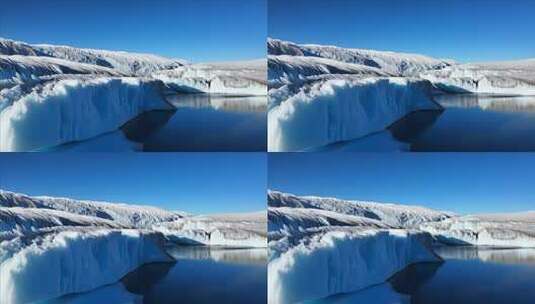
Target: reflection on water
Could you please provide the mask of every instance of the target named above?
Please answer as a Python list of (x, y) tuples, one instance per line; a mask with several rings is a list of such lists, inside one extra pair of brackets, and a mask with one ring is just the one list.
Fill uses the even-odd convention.
[(153, 263), (144, 265), (124, 277), (118, 283), (102, 287), (90, 292), (66, 296), (43, 303), (52, 304), (74, 303), (78, 304), (111, 303), (133, 304), (210, 303), (267, 303), (267, 249), (237, 249), (215, 248), (199, 246), (184, 247), (180, 246), (171, 246), (166, 249), (177, 261), (172, 263)]
[(437, 253), (445, 259), (444, 263), (440, 264), (433, 270), (431, 264), (424, 263), (414, 264), (396, 275), (389, 280), (395, 291), (410, 296), (410, 303), (435, 303), (439, 304), (454, 303), (464, 304), (473, 303), (499, 304), (504, 303), (532, 303), (535, 296), (535, 249), (500, 249), (464, 247), (446, 247), (437, 249)]
[(395, 139), (410, 145), (410, 151), (535, 151), (535, 139), (533, 135), (535, 131), (535, 97), (499, 97), (468, 95), (444, 95), (436, 98), (446, 108), (442, 113), (426, 111), (416, 112), (409, 115), (392, 125), (389, 129)]
[(122, 128), (127, 138), (135, 142), (141, 143), (144, 151), (265, 151), (267, 147), (267, 127), (266, 110), (267, 100), (265, 96), (259, 97), (222, 97), (199, 94), (190, 94), (188, 95), (176, 95), (168, 97), (168, 101), (176, 107), (176, 111), (155, 111), (146, 113), (131, 121)]

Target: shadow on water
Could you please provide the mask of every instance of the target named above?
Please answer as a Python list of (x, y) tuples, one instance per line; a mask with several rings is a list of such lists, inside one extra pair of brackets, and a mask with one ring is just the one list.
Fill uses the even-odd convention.
[(410, 144), (410, 151), (535, 151), (535, 139), (533, 135), (535, 131), (535, 96), (514, 97), (479, 96), (475, 95), (443, 95), (436, 98), (445, 109), (438, 117), (436, 112), (417, 112), (410, 114), (390, 127), (389, 130), (395, 139)]
[(152, 287), (156, 283), (161, 280), (168, 275), (169, 271), (175, 266), (175, 263), (152, 263), (150, 264), (146, 264), (140, 267), (134, 271), (128, 274), (121, 279), (121, 281), (124, 285), (127, 291), (136, 294), (143, 294), (149, 291)]
[(170, 95), (167, 100), (177, 109), (173, 111), (152, 111), (141, 115), (124, 126), (123, 131), (128, 139), (141, 144), (144, 151), (265, 151), (267, 147), (267, 116), (266, 112), (267, 100), (266, 96), (256, 97), (239, 97), (213, 96), (202, 94)]
[(426, 282), (430, 281), (437, 271), (442, 265), (442, 263), (429, 262), (431, 263), (424, 263), (412, 264), (407, 267), (403, 270), (397, 273), (388, 280), (391, 284), (396, 292), (403, 294), (413, 294), (418, 291), (420, 287), (426, 284)]

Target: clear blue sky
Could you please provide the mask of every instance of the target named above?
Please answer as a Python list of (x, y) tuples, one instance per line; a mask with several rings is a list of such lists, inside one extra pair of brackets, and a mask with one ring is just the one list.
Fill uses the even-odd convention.
[(383, 153), (299, 153), (283, 154), (269, 154), (268, 161), (268, 185), (270, 189), (302, 195), (332, 196), (346, 199), (375, 200), (381, 202), (416, 204), (438, 209), (452, 211), (462, 214), (484, 212), (498, 212), (535, 210), (535, 153), (421, 153), (405, 154)]
[(331, 44), (348, 47), (421, 53), (440, 58), (452, 58), (462, 62), (530, 58), (535, 56), (535, 0), (529, 0), (401, 0), (269, 0), (268, 9), (268, 33), (270, 37), (304, 43)]
[(105, 154), (93, 153), (0, 153), (0, 189), (35, 195), (62, 196), (73, 198), (148, 204), (172, 210), (182, 210), (197, 214), (202, 213), (241, 212), (266, 210), (266, 167), (267, 163), (265, 153), (109, 153)]
[(267, 0), (75, 0), (2, 0), (0, 7), (0, 37), (9, 38), (34, 43), (60, 44), (81, 47), (154, 53), (170, 57), (182, 58), (193, 61), (213, 61), (261, 58), (265, 57), (266, 48), (265, 44), (267, 29)]

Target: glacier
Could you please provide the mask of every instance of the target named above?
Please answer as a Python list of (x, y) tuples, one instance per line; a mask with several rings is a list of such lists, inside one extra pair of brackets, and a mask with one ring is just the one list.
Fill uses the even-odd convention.
[(535, 59), (497, 62), (461, 64), (449, 59), (438, 59), (423, 55), (310, 44), (303, 44), (268, 38), (268, 151), (312, 151), (329, 145), (362, 138), (376, 134), (412, 112), (424, 110), (441, 110), (441, 106), (436, 102), (435, 97), (441, 94), (450, 94), (535, 95)]
[(233, 96), (255, 96), (267, 94), (267, 67), (266, 60), (206, 63), (192, 63), (179, 59), (170, 59), (155, 55), (91, 49), (84, 49), (67, 46), (37, 45), (0, 38), (0, 151), (29, 151), (44, 150), (67, 143), (82, 141), (117, 130), (126, 122), (145, 112), (153, 110), (175, 110), (168, 100), (169, 95), (194, 93)]
[(385, 282), (388, 278), (412, 263), (423, 262), (438, 262), (442, 261), (431, 249), (432, 240), (430, 234), (416, 229), (420, 224), (452, 218), (453, 214), (418, 206), (409, 206), (360, 201), (346, 201), (338, 199), (307, 196), (299, 196), (276, 191), (268, 191), (268, 228), (269, 234), (268, 303), (292, 303), (321, 298), (336, 294), (360, 290)]
[[(267, 248), (267, 221), (265, 212), (203, 215), (193, 215), (180, 211), (171, 211), (149, 206), (44, 196), (35, 196), (0, 190), (0, 302), (8, 304), (27, 303), (55, 299), (64, 295), (89, 291), (116, 282), (125, 275), (146, 263), (159, 262), (175, 262), (166, 247), (169, 242), (184, 246), (189, 245), (249, 248)], [(41, 284), (34, 283), (43, 273), (47, 273), (47, 280)]]
[[(479, 248), (476, 252), (481, 260), (486, 257), (485, 248), (535, 248), (535, 211), (508, 213), (462, 215), (419, 206), (340, 199), (328, 197), (304, 196), (270, 190), (267, 195), (268, 205), (268, 242), (269, 249), (268, 278), (268, 303), (296, 303), (315, 300), (344, 293), (353, 293), (348, 299), (366, 299), (369, 291), (382, 285), (391, 277), (412, 263), (428, 262), (439, 263), (443, 260), (438, 254), (446, 246), (469, 246)], [(390, 294), (399, 301), (396, 294)]]
[[(404, 78), (368, 78), (362, 79), (343, 78), (316, 81), (300, 87), (295, 94), (283, 92), (291, 89), (290, 86), (282, 86), (276, 93), (270, 90), (268, 120), (268, 151), (297, 151), (361, 137), (384, 129), (410, 112), (421, 110), (442, 110), (441, 106), (431, 98), (431, 84), (426, 81)], [(277, 96), (288, 97), (281, 100)]]

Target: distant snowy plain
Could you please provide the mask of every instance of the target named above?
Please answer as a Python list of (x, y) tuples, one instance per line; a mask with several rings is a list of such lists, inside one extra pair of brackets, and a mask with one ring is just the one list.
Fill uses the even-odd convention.
[(300, 151), (358, 138), (383, 130), (409, 113), (421, 110), (442, 110), (432, 96), (438, 93), (445, 94), (462, 93), (504, 95), (535, 95), (535, 59), (471, 64), (459, 64), (452, 60), (432, 58), (424, 55), (336, 47), (323, 45), (301, 44), (268, 38), (268, 83), (269, 87), (268, 116), (268, 150), (273, 151)]
[(166, 94), (193, 93), (239, 96), (267, 95), (266, 75), (267, 71), (265, 59), (246, 61), (193, 64), (181, 59), (171, 59), (155, 55), (79, 48), (67, 46), (36, 45), (0, 38), (0, 151), (32, 151), (57, 146), (65, 143), (84, 140), (116, 130), (128, 121), (147, 111), (159, 109), (175, 109), (166, 99)]
[(267, 248), (267, 220), (266, 211), (246, 214), (191, 215), (184, 212), (164, 210), (156, 207), (104, 202), (74, 200), (66, 198), (36, 197), (0, 190), (0, 303), (13, 304), (50, 300), (68, 294), (86, 292), (102, 286), (114, 283), (143, 264), (154, 262), (171, 262), (175, 260), (166, 252), (166, 244), (212, 246), (242, 248)]
[[(268, 303), (295, 303), (323, 298), (333, 295), (363, 290), (379, 286), (396, 273), (413, 263), (426, 262), (440, 262), (441, 258), (433, 252), (434, 245), (440, 244), (444, 246), (461, 245), (509, 248), (535, 248), (535, 212), (527, 212), (508, 214), (487, 214), (460, 216), (453, 213), (416, 206), (360, 201), (351, 201), (329, 198), (300, 196), (274, 191), (268, 191), (269, 262), (268, 267)], [(375, 292), (364, 292), (359, 300), (377, 304)], [(392, 298), (396, 301), (395, 292), (390, 291)], [(405, 303), (400, 297), (397, 301)], [(389, 294), (387, 289), (382, 294)], [(378, 287), (382, 290), (388, 287)]]

